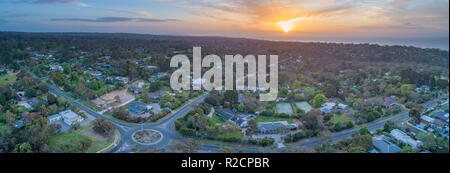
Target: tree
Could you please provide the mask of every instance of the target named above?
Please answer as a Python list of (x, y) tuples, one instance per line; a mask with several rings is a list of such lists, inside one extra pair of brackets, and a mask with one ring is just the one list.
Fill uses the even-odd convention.
[(407, 145), (399, 152), (402, 153), (416, 153), (417, 151), (415, 149), (408, 145)]
[(322, 107), (320, 106), (327, 101), (327, 98), (322, 94), (318, 94), (314, 97), (313, 102), (313, 106), (316, 108)]
[(297, 80), (295, 80), (292, 85), (293, 90), (294, 89), (297, 89), (301, 88), (301, 82)]
[(412, 121), (416, 124), (420, 122), (420, 118), (423, 107), (422, 105), (417, 105), (413, 106), (409, 112), (409, 116)]
[(55, 134), (60, 132), (62, 127), (61, 128), (61, 124), (55, 123), (51, 123), (50, 126), (52, 133), (54, 133)]
[(245, 106), (243, 102), (239, 104), (238, 107), (238, 111), (240, 112), (244, 112), (245, 110)]
[(26, 142), (21, 144), (19, 145), (18, 143), (13, 151), (15, 153), (33, 153), (33, 151), (31, 145), (29, 143)]
[(250, 119), (252, 120), (248, 121), (248, 126), (246, 130), (246, 132), (247, 136), (251, 136), (250, 135), (258, 133), (259, 131), (257, 123), (255, 119)]
[(348, 152), (353, 153), (367, 153), (367, 150), (361, 147), (352, 147), (348, 149)]
[(318, 129), (319, 125), (319, 121), (318, 117), (320, 114), (320, 110), (316, 109), (312, 109), (311, 111), (306, 114), (303, 118), (304, 122), (304, 126), (308, 129), (310, 130), (314, 130)]
[(95, 119), (93, 123), (93, 130), (98, 133), (105, 136), (110, 136), (111, 134), (115, 129), (116, 128), (114, 124), (106, 119), (104, 118), (97, 118), (99, 119)]
[(369, 129), (365, 126), (362, 126), (359, 130), (359, 134), (362, 135), (370, 134), (370, 133)]
[(80, 127), (80, 123), (79, 122), (75, 122), (71, 124), (71, 128), (74, 130), (78, 130)]
[(143, 102), (149, 104), (147, 103), (151, 103), (150, 102), (149, 94), (147, 90), (145, 90), (142, 94), (142, 100)]
[(5, 105), (6, 103), (6, 99), (4, 95), (0, 93), (0, 105)]
[(238, 102), (238, 92), (235, 90), (226, 90), (224, 94), (224, 100), (231, 103), (231, 105), (232, 105)]
[(57, 100), (55, 96), (52, 94), (48, 94), (47, 99), (47, 103), (50, 105), (54, 104), (55, 102), (56, 104), (56, 100)]
[(43, 93), (47, 93), (49, 91), (49, 87), (48, 86), (45, 82), (41, 81), (38, 87), (41, 92)]

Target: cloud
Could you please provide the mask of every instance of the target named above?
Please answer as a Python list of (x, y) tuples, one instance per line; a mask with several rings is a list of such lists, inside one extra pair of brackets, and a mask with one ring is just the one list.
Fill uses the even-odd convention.
[(353, 6), (347, 1), (327, 3), (327, 5), (317, 6), (317, 1), (310, 1), (300, 2), (293, 0), (278, 1), (270, 0), (219, 0), (209, 1), (187, 0), (183, 0), (171, 1), (167, 0), (161, 2), (168, 2), (183, 8), (192, 14), (201, 17), (213, 18), (219, 21), (223, 19), (239, 20), (250, 24), (267, 23), (276, 23), (274, 22), (289, 20), (295, 18), (302, 18), (306, 17), (311, 18), (319, 18), (336, 17), (343, 14), (348, 14), (353, 10)]
[(164, 19), (144, 18), (138, 18), (118, 17), (102, 17), (100, 18), (93, 19), (79, 18), (59, 18), (51, 19), (51, 21), (63, 21), (82, 22), (88, 22), (105, 23), (124, 22), (176, 22), (181, 20), (173, 19)]
[(77, 0), (13, 0), (12, 3), (20, 3), (37, 4), (69, 4), (79, 1)]
[(146, 11), (135, 11), (122, 9), (110, 8), (106, 8), (105, 10), (116, 12), (122, 13), (135, 15), (147, 17), (152, 17), (152, 14)]

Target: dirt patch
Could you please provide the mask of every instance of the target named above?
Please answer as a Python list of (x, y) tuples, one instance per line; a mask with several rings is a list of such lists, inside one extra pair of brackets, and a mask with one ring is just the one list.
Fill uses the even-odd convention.
[(156, 143), (162, 139), (162, 135), (160, 132), (153, 130), (147, 129), (143, 129), (145, 130), (138, 131), (133, 134), (133, 139), (138, 143), (142, 144), (146, 144), (148, 145)]

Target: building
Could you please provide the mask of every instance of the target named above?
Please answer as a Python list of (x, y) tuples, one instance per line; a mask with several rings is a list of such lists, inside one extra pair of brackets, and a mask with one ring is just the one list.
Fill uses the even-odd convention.
[(29, 101), (24, 100), (26, 101), (22, 101), (18, 103), (18, 107), (19, 106), (23, 107), (29, 110), (32, 110), (34, 108), (27, 102)]
[(149, 93), (149, 98), (152, 99), (158, 99), (162, 97), (164, 95), (169, 93), (168, 91), (164, 91), (160, 90), (161, 91), (157, 91), (155, 92)]
[(398, 129), (393, 129), (390, 134), (396, 141), (409, 145), (414, 148), (416, 149), (422, 145), (423, 145), (423, 142), (419, 141), (420, 140), (415, 140), (413, 139), (405, 133)]
[(74, 112), (71, 110), (66, 110), (54, 115), (47, 117), (48, 122), (51, 123), (55, 123), (59, 121), (63, 121), (66, 124), (70, 126), (71, 125), (77, 122), (80, 123), (83, 121), (83, 117), (82, 117), (78, 115)]
[(248, 121), (252, 119), (256, 118), (256, 116), (252, 114), (245, 114), (235, 113), (229, 110), (219, 109), (218, 112), (218, 116), (224, 121), (229, 121), (233, 122), (239, 126), (240, 128), (245, 127), (248, 125)]
[(138, 102), (140, 101), (136, 102), (135, 102), (131, 104), (128, 108), (129, 112), (133, 113), (134, 114), (139, 116), (144, 114), (151, 110), (152, 108), (153, 107), (142, 102)]
[(341, 103), (339, 103), (337, 107), (339, 108), (337, 109), (342, 109), (342, 110), (347, 108), (349, 106)]
[(395, 102), (394, 98), (390, 97), (385, 97), (384, 99), (384, 103), (383, 103), (385, 107), (389, 107), (388, 108), (395, 104)]
[(422, 115), (420, 118), (421, 122), (429, 126), (433, 124), (434, 124), (435, 119), (425, 115)]
[(437, 119), (438, 119), (445, 122), (449, 123), (449, 113), (447, 113), (441, 110), (438, 110), (431, 113), (431, 114), (435, 116), (436, 118)]
[(52, 115), (48, 117), (47, 118), (48, 122), (50, 123), (54, 123), (63, 119), (63, 117), (61, 115), (57, 114), (53, 115)]
[(34, 108), (35, 107), (39, 106), (41, 104), (41, 100), (39, 98), (35, 97), (30, 99), (29, 98), (28, 103), (29, 105)]
[(402, 150), (400, 147), (393, 143), (389, 141), (389, 138), (385, 136), (375, 136), (377, 137), (372, 137), (372, 142), (374, 147), (376, 151), (377, 152), (372, 151), (372, 153), (398, 153)]
[(129, 78), (128, 77), (124, 77), (118, 76), (114, 79), (117, 81), (121, 82), (125, 84), (128, 84), (129, 80)]
[(63, 120), (66, 124), (71, 125), (76, 122), (81, 123), (82, 120), (83, 122), (83, 118), (71, 110), (67, 110), (59, 113), (63, 118)]
[(98, 71), (93, 71), (89, 74), (93, 77), (100, 77), (102, 74), (102, 72)]
[(322, 114), (326, 114), (331, 112), (334, 108), (336, 105), (336, 103), (332, 102), (329, 102), (322, 104), (322, 107), (320, 109), (322, 113)]
[(282, 122), (266, 122), (258, 123), (258, 128), (261, 133), (266, 134), (271, 134), (278, 133), (278, 129), (283, 128), (290, 130), (290, 131), (297, 130), (297, 126), (293, 124), (289, 124), (285, 121), (280, 121)]
[(50, 68), (51, 71), (63, 71), (63, 67), (59, 65), (52, 65)]

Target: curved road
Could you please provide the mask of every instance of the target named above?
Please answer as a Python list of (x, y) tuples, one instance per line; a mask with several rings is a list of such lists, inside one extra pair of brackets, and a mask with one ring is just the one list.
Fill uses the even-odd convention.
[[(133, 152), (132, 150), (136, 144), (132, 139), (131, 135), (136, 131), (142, 129), (151, 129), (159, 131), (163, 134), (163, 139), (156, 144), (149, 146), (143, 146), (144, 148), (163, 149), (173, 140), (182, 140), (182, 139), (175, 130), (174, 123), (176, 119), (184, 115), (193, 108), (192, 105), (199, 103), (204, 100), (204, 98), (209, 94), (205, 94), (191, 101), (178, 110), (172, 112), (170, 116), (156, 123), (152, 123), (139, 125), (140, 124), (133, 125), (121, 123), (111, 118), (98, 113), (70, 98), (64, 95), (52, 87), (50, 87), (48, 91), (58, 96), (63, 96), (78, 108), (95, 117), (98, 118), (102, 117), (107, 119), (114, 123), (120, 133), (121, 137), (119, 144), (107, 152)], [(387, 121), (401, 122), (407, 119), (409, 111), (401, 113), (384, 120), (379, 120), (365, 125), (371, 131), (382, 128)], [(332, 134), (332, 140), (335, 142), (352, 137), (353, 133), (359, 130), (357, 127), (352, 129), (346, 130)], [(321, 137), (314, 137), (316, 138), (305, 139), (292, 144), (298, 146), (312, 148), (321, 141)], [(237, 151), (241, 150), (249, 153), (266, 152), (281, 152), (281, 149), (260, 149), (234, 146), (233, 148)], [(216, 152), (224, 146), (218, 144), (202, 144), (202, 148), (198, 152)]]

